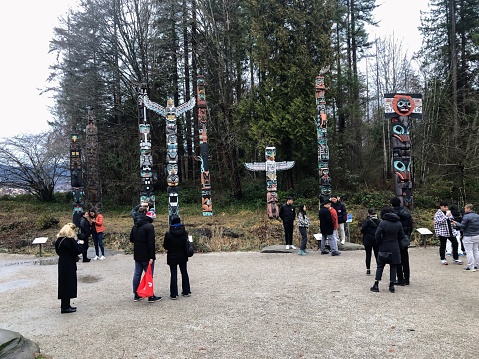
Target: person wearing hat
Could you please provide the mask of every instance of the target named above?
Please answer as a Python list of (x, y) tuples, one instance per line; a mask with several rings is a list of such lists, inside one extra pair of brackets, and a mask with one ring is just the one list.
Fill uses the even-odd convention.
[(290, 195), (287, 199), (286, 203), (281, 206), (279, 212), (279, 216), (283, 223), (284, 231), (285, 235), (286, 249), (297, 249), (292, 243), (293, 239), (293, 235), (294, 221), (296, 216), (295, 209), (293, 205), (293, 199)]
[(178, 298), (177, 271), (178, 265), (180, 269), (182, 280), (182, 296), (187, 297), (191, 295), (190, 285), (187, 267), (188, 257), (185, 249), (186, 245), (186, 241), (188, 241), (188, 234), (181, 222), (180, 216), (172, 216), (169, 231), (165, 233), (163, 246), (167, 251), (167, 263), (170, 268), (170, 299), (175, 300)]
[[(135, 265), (133, 279), (133, 287), (134, 301), (136, 302), (142, 299), (136, 292), (141, 280), (142, 273), (146, 271), (150, 263), (152, 267), (152, 277), (154, 273), (154, 263), (156, 258), (155, 231), (152, 223), (156, 217), (155, 213), (151, 211), (147, 211), (147, 207), (140, 207), (138, 210), (137, 222), (133, 226), (130, 233), (130, 240), (134, 245), (134, 255)], [(148, 303), (153, 303), (162, 299), (161, 297), (153, 295), (148, 298)]]
[(439, 252), (442, 265), (448, 265), (446, 258), (446, 243), (448, 239), (451, 241), (453, 253), (453, 263), (461, 265), (463, 262), (458, 259), (458, 243), (456, 237), (456, 229), (452, 226), (452, 222), (453, 218), (451, 211), (448, 210), (448, 203), (445, 201), (441, 201), (439, 204), (439, 208), (434, 217), (434, 228), (436, 236), (440, 239), (440, 245)]
[(375, 235), (377, 228), (381, 221), (378, 217), (375, 208), (368, 208), (368, 215), (362, 224), (361, 228), (361, 232), (363, 235), (363, 244), (365, 248), (366, 256), (366, 275), (371, 275), (370, 268), (373, 251), (377, 263), (379, 247), (378, 243), (376, 242)]
[(320, 230), (322, 235), (321, 246), (321, 254), (326, 254), (330, 253), (325, 249), (326, 240), (328, 239), (331, 250), (331, 256), (337, 256), (341, 254), (338, 250), (337, 241), (334, 235), (334, 225), (332, 217), (330, 210), (331, 204), (330, 200), (326, 200), (320, 204), (320, 208), (318, 216), (320, 223)]
[(87, 257), (87, 254), (89, 246), (89, 238), (91, 234), (91, 225), (89, 216), (88, 212), (83, 211), (81, 215), (82, 217), (79, 224), (80, 232), (77, 237), (84, 242), (83, 247), (82, 258), (83, 256), (83, 262), (89, 262), (92, 260)]

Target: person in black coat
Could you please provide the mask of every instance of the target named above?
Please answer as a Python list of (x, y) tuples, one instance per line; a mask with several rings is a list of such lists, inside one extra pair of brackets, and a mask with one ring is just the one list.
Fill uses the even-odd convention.
[(296, 215), (295, 208), (293, 205), (294, 201), (291, 196), (287, 198), (286, 203), (281, 206), (279, 210), (279, 216), (283, 223), (285, 237), (286, 249), (296, 249), (296, 246), (293, 245), (293, 234), (294, 222)]
[(84, 241), (80, 240), (77, 241), (75, 231), (76, 226), (72, 223), (65, 224), (57, 235), (57, 239), (55, 243), (55, 252), (59, 255), (58, 266), (58, 297), (61, 301), (61, 313), (72, 313), (76, 311), (76, 307), (72, 307), (70, 304), (70, 300), (77, 297), (77, 267), (78, 255), (82, 253), (83, 249), (82, 245)]
[(367, 217), (362, 224), (361, 228), (361, 232), (363, 235), (363, 244), (365, 248), (366, 254), (366, 269), (367, 267), (366, 275), (370, 275), (370, 268), (372, 253), (373, 251), (377, 263), (377, 261), (379, 246), (376, 241), (375, 236), (376, 231), (381, 221), (378, 217), (375, 208), (369, 208)]
[(87, 256), (89, 245), (88, 241), (91, 234), (91, 225), (88, 212), (82, 212), (82, 217), (79, 224), (80, 232), (78, 236), (78, 238), (84, 242), (83, 247), (82, 258), (83, 256), (83, 262), (88, 262), (92, 261)]
[[(155, 231), (152, 223), (156, 216), (154, 212), (147, 211), (147, 207), (140, 207), (136, 222), (133, 226), (130, 233), (130, 240), (134, 245), (134, 254), (135, 266), (133, 278), (133, 285), (134, 301), (136, 302), (142, 299), (136, 292), (141, 280), (142, 273), (147, 271), (149, 263), (151, 264), (152, 270), (152, 277), (154, 273), (154, 262), (156, 258)], [(153, 303), (162, 299), (160, 296), (151, 295), (148, 299), (148, 303)]]
[[(393, 207), (393, 212), (398, 215), (404, 231), (404, 235), (410, 238), (412, 233), (413, 227), (413, 222), (412, 217), (408, 209), (401, 205), (401, 201), (399, 197), (394, 197), (389, 201)], [(408, 247), (403, 248), (400, 246), (401, 261), (397, 269), (397, 280), (396, 284), (402, 286), (409, 285), (410, 281), (410, 269), (409, 260)]]
[(394, 293), (395, 289), (394, 285), (396, 277), (397, 266), (401, 263), (401, 256), (399, 243), (404, 237), (404, 232), (398, 215), (394, 213), (392, 208), (386, 207), (381, 212), (382, 221), (379, 225), (375, 234), (375, 239), (379, 246), (376, 276), (374, 285), (370, 289), (374, 292), (379, 292), (378, 284), (381, 279), (384, 268), (387, 263), (390, 267), (390, 278), (389, 291)]
[(320, 204), (320, 208), (318, 216), (320, 223), (320, 231), (322, 235), (321, 246), (321, 254), (326, 254), (330, 253), (325, 249), (326, 241), (328, 239), (331, 250), (331, 256), (338, 256), (341, 254), (338, 250), (337, 240), (334, 235), (334, 225), (330, 210), (331, 203), (328, 199)]
[(178, 296), (177, 273), (177, 266), (179, 266), (182, 278), (182, 296), (190, 296), (191, 292), (189, 278), (187, 268), (188, 257), (186, 253), (186, 241), (188, 241), (188, 234), (181, 222), (180, 217), (174, 215), (171, 219), (170, 229), (165, 234), (163, 246), (167, 251), (167, 263), (170, 268), (170, 299), (176, 300)]

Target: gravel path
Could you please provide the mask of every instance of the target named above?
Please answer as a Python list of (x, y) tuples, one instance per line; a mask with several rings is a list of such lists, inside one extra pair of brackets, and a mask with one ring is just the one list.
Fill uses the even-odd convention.
[(79, 308), (74, 314), (60, 314), (57, 292), (57, 265), (30, 265), (32, 257), (0, 254), (0, 328), (16, 331), (39, 344), (42, 353), (55, 359), (64, 358), (392, 358), (436, 358), (442, 355), (464, 358), (475, 357), (468, 349), (477, 342), (479, 315), (478, 297), (479, 273), (464, 272), (462, 265), (440, 266), (437, 248), (410, 248), (412, 274), (410, 287), (397, 287), (395, 295), (387, 291), (388, 266), (379, 293), (369, 292), (375, 278), (365, 275), (364, 251), (345, 252), (339, 257), (325, 256), (313, 251), (306, 255), (245, 252), (196, 254), (188, 263), (192, 292), (192, 297), (169, 300), (169, 273), (165, 255), (159, 255), (155, 271), (155, 292), (164, 299), (154, 304), (132, 301), (131, 284), (134, 263), (131, 255), (118, 254), (107, 257), (105, 261), (78, 263), (79, 297), (72, 302)]

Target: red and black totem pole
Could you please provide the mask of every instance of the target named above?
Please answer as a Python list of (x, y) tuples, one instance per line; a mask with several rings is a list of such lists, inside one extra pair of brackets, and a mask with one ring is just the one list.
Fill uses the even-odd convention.
[(323, 202), (331, 197), (331, 179), (329, 175), (329, 151), (327, 135), (327, 119), (325, 94), (327, 89), (325, 86), (324, 76), (329, 70), (329, 66), (321, 69), (319, 74), (316, 78), (315, 85), (316, 111), (316, 116), (315, 121), (317, 129), (318, 159), (318, 167), (319, 179), (320, 195), (319, 193), (320, 202)]
[(140, 175), (141, 179), (140, 202), (148, 202), (153, 204), (153, 209), (155, 206), (155, 196), (153, 192), (153, 164), (151, 140), (150, 131), (151, 127), (149, 121), (147, 109), (144, 104), (144, 99), (147, 95), (147, 85), (144, 83), (140, 85), (138, 101), (138, 118), (140, 138)]
[(198, 128), (200, 145), (200, 156), (195, 156), (195, 160), (200, 161), (201, 174), (202, 196), (202, 206), (203, 216), (213, 216), (211, 193), (211, 188), (209, 166), (209, 151), (207, 133), (207, 107), (205, 91), (205, 81), (203, 76), (197, 76), (197, 97), (198, 119)]
[(86, 193), (89, 205), (99, 211), (101, 210), (101, 188), (99, 168), (98, 141), (98, 131), (95, 118), (92, 110), (88, 110), (88, 123), (86, 127), (86, 178)]
[(404, 94), (396, 93), (394, 94), (385, 94), (384, 99), (385, 117), (390, 120), (391, 128), (392, 166), (394, 174), (395, 184), (395, 195), (401, 199), (403, 205), (409, 209), (413, 209), (413, 197), (412, 193), (413, 185), (412, 157), (411, 154), (412, 150), (411, 141), (411, 118), (422, 118), (422, 94)]
[(81, 214), (84, 210), (83, 193), (83, 175), (82, 171), (81, 150), (78, 140), (78, 134), (71, 134), (70, 153), (70, 161), (71, 183), (73, 197), (73, 201), (72, 222), (78, 227), (80, 223), (81, 218)]

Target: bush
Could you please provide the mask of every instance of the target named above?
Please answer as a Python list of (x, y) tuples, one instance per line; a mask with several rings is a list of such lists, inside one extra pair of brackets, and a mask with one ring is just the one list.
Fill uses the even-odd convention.
[(37, 219), (36, 224), (37, 229), (44, 230), (49, 229), (54, 227), (59, 224), (59, 219), (49, 214), (43, 214)]

